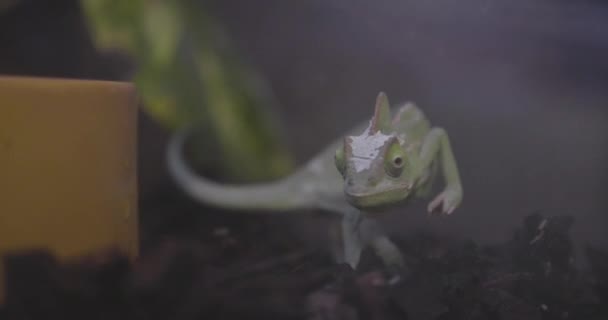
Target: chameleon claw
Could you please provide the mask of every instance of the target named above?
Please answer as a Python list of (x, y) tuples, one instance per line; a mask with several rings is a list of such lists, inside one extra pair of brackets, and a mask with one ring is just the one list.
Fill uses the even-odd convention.
[(455, 198), (454, 194), (448, 191), (444, 191), (430, 202), (427, 209), (429, 214), (436, 213), (442, 215), (451, 215), (458, 205), (458, 201), (453, 198)]
[(451, 215), (455, 209), (455, 207), (450, 207), (447, 212), (448, 215)]
[(441, 195), (436, 198), (428, 205), (427, 210), (429, 215), (431, 214), (435, 214), (438, 208), (441, 206), (441, 210), (442, 212), (446, 212), (445, 207), (446, 205), (442, 195)]

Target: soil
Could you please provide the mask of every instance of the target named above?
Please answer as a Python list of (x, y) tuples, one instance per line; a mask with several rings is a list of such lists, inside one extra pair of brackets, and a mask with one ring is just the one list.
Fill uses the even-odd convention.
[(360, 269), (354, 271), (347, 266), (334, 264), (326, 252), (314, 250), (291, 235), (286, 223), (272, 216), (219, 212), (190, 202), (175, 192), (166, 192), (142, 208), (142, 254), (133, 264), (118, 252), (105, 252), (66, 263), (57, 262), (47, 251), (25, 252), (5, 258), (8, 282), (6, 303), (0, 312), (1, 319), (301, 319), (517, 319), (521, 320), (572, 319), (606, 319), (608, 315), (608, 253), (592, 248), (586, 249), (592, 268), (586, 272), (575, 268), (569, 231), (575, 220), (569, 217), (544, 217), (538, 213), (528, 216), (507, 243), (491, 246), (481, 246), (465, 239), (451, 239), (426, 232), (418, 232), (395, 239), (407, 257), (409, 269), (396, 284), (390, 283), (378, 259), (370, 252), (365, 253)]

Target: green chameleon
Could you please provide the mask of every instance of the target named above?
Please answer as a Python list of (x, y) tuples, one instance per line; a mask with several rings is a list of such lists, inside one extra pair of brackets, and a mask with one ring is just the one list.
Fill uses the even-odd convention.
[(390, 270), (400, 270), (404, 265), (404, 260), (399, 248), (384, 234), (373, 216), (387, 207), (415, 198), (428, 196), (439, 167), (445, 179), (445, 188), (428, 204), (428, 212), (435, 214), (450, 214), (460, 205), (463, 195), (458, 169), (446, 131), (441, 128), (433, 127), (419, 108), (414, 103), (407, 103), (397, 109), (392, 117), (387, 95), (381, 91), (376, 99), (375, 112), (370, 122), (356, 127), (351, 133), (361, 133), (357, 135), (349, 135), (336, 141), (291, 175), (274, 182), (249, 185), (223, 185), (198, 176), (187, 166), (182, 155), (182, 149), (188, 134), (187, 128), (175, 134), (169, 146), (167, 156), (169, 171), (180, 187), (192, 197), (200, 201), (223, 208), (247, 210), (260, 209), (267, 212), (285, 212), (298, 209), (317, 209), (340, 214), (342, 218), (340, 227), (341, 241), (334, 241), (331, 248), (337, 263), (346, 263), (356, 270), (363, 249), (370, 246)]

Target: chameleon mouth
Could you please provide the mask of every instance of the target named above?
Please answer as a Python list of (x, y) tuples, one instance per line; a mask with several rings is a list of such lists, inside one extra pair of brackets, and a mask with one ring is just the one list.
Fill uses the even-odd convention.
[(410, 190), (410, 186), (399, 186), (388, 189), (386, 189), (376, 192), (359, 192), (346, 187), (345, 192), (346, 200), (355, 207), (361, 209), (367, 209), (382, 208), (388, 206), (393, 203), (403, 200), (408, 197)]

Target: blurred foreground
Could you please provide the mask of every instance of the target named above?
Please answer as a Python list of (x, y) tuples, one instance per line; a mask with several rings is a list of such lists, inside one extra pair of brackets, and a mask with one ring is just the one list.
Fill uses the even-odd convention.
[(88, 258), (66, 265), (60, 265), (44, 252), (25, 253), (7, 257), (8, 287), (7, 305), (0, 312), (2, 319), (173, 319), (177, 320), (210, 319), (355, 319), (476, 320), (489, 319), (545, 320), (570, 319), (600, 320), (608, 318), (608, 253), (591, 248), (587, 250), (592, 266), (590, 271), (577, 270), (571, 263), (572, 244), (568, 234), (573, 221), (570, 217), (545, 218), (539, 215), (530, 215), (507, 243), (493, 246), (479, 246), (472, 242), (460, 241), (427, 233), (417, 233), (398, 239), (400, 245), (409, 258), (410, 275), (394, 287), (384, 281), (382, 272), (371, 267), (378, 264), (374, 256), (365, 256), (361, 270), (353, 272), (346, 266), (334, 266), (326, 256), (303, 249), (287, 232), (282, 232), (263, 221), (250, 221), (234, 224), (209, 226), (195, 239), (188, 240), (173, 238), (163, 239), (155, 250), (148, 252), (132, 267), (124, 257), (112, 253)]

